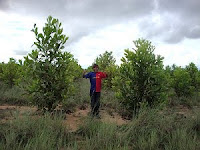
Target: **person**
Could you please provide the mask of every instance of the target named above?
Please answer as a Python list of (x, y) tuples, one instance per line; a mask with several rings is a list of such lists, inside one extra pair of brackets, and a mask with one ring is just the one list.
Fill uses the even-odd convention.
[(99, 113), (100, 102), (101, 88), (101, 81), (102, 79), (107, 77), (107, 74), (104, 72), (99, 72), (99, 66), (97, 64), (93, 64), (92, 68), (93, 70), (93, 72), (90, 72), (86, 74), (86, 71), (83, 72), (83, 78), (89, 78), (90, 80), (91, 87), (90, 89), (91, 105), (91, 114), (94, 118), (95, 115), (97, 118), (100, 118)]

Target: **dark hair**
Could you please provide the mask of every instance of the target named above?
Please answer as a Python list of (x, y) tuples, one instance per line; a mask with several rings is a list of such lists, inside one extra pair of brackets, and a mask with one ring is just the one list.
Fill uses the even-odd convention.
[(100, 67), (96, 64), (93, 64), (92, 68), (97, 68), (95, 67), (99, 68)]

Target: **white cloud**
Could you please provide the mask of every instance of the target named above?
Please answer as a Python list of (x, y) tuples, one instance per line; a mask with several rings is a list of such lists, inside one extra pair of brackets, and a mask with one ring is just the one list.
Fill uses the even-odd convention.
[(27, 53), (31, 51), (31, 46), (33, 43), (34, 39), (34, 35), (31, 31), (31, 30), (33, 27), (34, 23), (36, 23), (40, 24), (41, 26), (41, 22), (38, 18), (37, 23), (36, 21), (36, 19), (22, 16), (10, 13), (8, 14), (1, 12), (0, 13), (0, 19), (3, 20), (0, 24), (0, 39), (1, 47), (0, 51), (1, 53), (0, 58), (0, 62), (4, 61), (6, 62), (12, 57), (18, 59), (20, 58), (21, 59), (23, 58), (22, 51), (24, 54), (26, 50)]
[(200, 66), (200, 45), (198, 44), (200, 41), (200, 40), (190, 40), (186, 39), (180, 43), (171, 45), (172, 44), (159, 43), (153, 44), (156, 45), (155, 53), (160, 55), (164, 57), (164, 65), (170, 65), (175, 64), (179, 66), (183, 66), (183, 67), (187, 65), (191, 62), (195, 63), (196, 65)]
[(84, 2), (81, 0), (61, 0), (57, 1), (49, 0), (42, 1), (36, 0), (14, 0), (4, 1), (0, 0), (0, 36), (1, 50), (0, 61), (6, 61), (11, 57), (18, 59), (23, 58), (23, 54), (32, 50), (31, 46), (34, 41), (34, 35), (31, 31), (35, 22), (41, 30), (46, 21), (46, 17), (50, 14), (57, 18), (63, 23), (64, 33), (69, 36), (69, 40), (66, 44), (66, 50), (71, 52), (83, 67), (89, 66), (99, 54), (101, 54), (105, 51), (113, 51), (113, 54), (119, 64), (120, 60), (124, 53), (124, 49), (129, 48), (131, 49), (134, 46), (132, 41), (142, 37), (151, 41), (156, 47), (155, 53), (163, 56), (165, 65), (175, 64), (185, 66), (191, 61), (200, 66), (199, 60), (200, 60), (199, 32), (200, 28), (199, 23), (199, 5), (200, 3), (195, 0), (188, 1), (184, 0), (180, 3), (170, 0), (168, 1), (150, 0), (116, 0), (116, 3), (111, 0), (85, 0)]
[(132, 47), (133, 45), (132, 41), (139, 37), (140, 35), (137, 28), (137, 25), (132, 22), (130, 22), (126, 24), (120, 24), (114, 25), (98, 30), (95, 32), (81, 39), (70, 47), (75, 50), (72, 50), (72, 52), (79, 61), (79, 62), (83, 67), (87, 67), (93, 63), (95, 59), (98, 55), (103, 53), (107, 50), (108, 51), (113, 51), (113, 54), (117, 61), (117, 64), (120, 64), (120, 60), (124, 53), (124, 49)]

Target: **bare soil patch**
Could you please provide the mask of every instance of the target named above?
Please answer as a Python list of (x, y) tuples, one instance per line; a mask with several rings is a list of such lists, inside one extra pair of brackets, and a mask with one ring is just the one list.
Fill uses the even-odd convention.
[[(27, 113), (31, 114), (33, 117), (34, 115), (33, 120), (36, 116), (35, 115), (37, 111), (37, 107), (21, 106), (7, 105), (4, 105), (0, 106), (0, 122), (5, 122), (14, 119), (14, 115), (12, 115), (16, 112), (18, 112), (19, 115), (22, 116)], [(83, 122), (85, 118), (89, 115), (90, 111), (89, 105), (88, 107), (87, 105), (84, 109), (76, 108), (74, 112), (67, 114), (65, 114), (65, 120), (63, 121), (64, 125), (68, 126), (71, 132), (76, 131)], [(120, 115), (115, 112), (109, 113), (110, 112), (105, 109), (100, 110), (101, 119), (99, 119), (103, 122), (111, 123), (115, 123), (118, 125), (126, 124), (128, 121), (129, 120), (124, 120)], [(38, 114), (37, 116), (39, 117), (40, 115)], [(106, 108), (109, 109), (111, 108)]]

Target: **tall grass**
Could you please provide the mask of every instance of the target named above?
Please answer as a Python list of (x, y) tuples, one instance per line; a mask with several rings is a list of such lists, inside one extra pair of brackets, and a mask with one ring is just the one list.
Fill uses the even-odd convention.
[(119, 150), (130, 150), (134, 149), (143, 150), (157, 150), (163, 149), (170, 150), (174, 149), (179, 150), (193, 150), (200, 149), (200, 112), (198, 109), (190, 116), (186, 117), (177, 117), (177, 114), (170, 113), (166, 110), (150, 109), (145, 109), (139, 113), (138, 117), (133, 119), (132, 121), (125, 125), (119, 126), (115, 124), (103, 122), (100, 120), (87, 117), (76, 132), (71, 132), (64, 126), (62, 115), (54, 115), (46, 114), (43, 116), (33, 116), (30, 114), (23, 116), (14, 115), (15, 119), (9, 123), (5, 124), (0, 124), (0, 149), (28, 149), (26, 150), (33, 149), (64, 149), (75, 150), (79, 149), (84, 150), (110, 150), (114, 149)]
[(8, 127), (3, 126), (3, 130), (0, 131), (1, 133), (0, 147), (3, 149), (40, 149), (44, 150), (59, 149), (68, 146), (70, 135), (67, 129), (63, 126), (62, 122), (62, 118), (58, 116), (52, 116), (49, 114), (45, 114), (44, 116), (38, 117), (34, 116), (30, 116), (28, 115), (23, 117), (19, 116), (16, 116), (16, 119), (11, 122), (6, 126)]
[(199, 138), (198, 133), (199, 135), (199, 131), (195, 130), (195, 127), (200, 125), (199, 119), (199, 115), (196, 114), (194, 118), (190, 117), (189, 118), (181, 117), (183, 118), (178, 118), (176, 114), (167, 115), (166, 113), (154, 109), (152, 110), (147, 110), (143, 112), (142, 111), (138, 117), (138, 118), (133, 119), (131, 123), (125, 128), (127, 130), (125, 136), (125, 138), (131, 140), (130, 144), (133, 149), (139, 149), (143, 150), (150, 149), (180, 149), (194, 150), (200, 148)]
[(75, 83), (75, 87), (74, 91), (75, 90), (74, 94), (67, 99), (62, 102), (62, 106), (64, 110), (68, 110), (73, 111), (75, 107), (79, 106), (79, 107), (83, 108), (88, 104), (90, 103), (90, 95), (89, 97), (90, 84), (88, 80), (84, 79), (78, 79)]
[(115, 93), (115, 92), (110, 89), (111, 90), (104, 90), (106, 89), (102, 90), (101, 95), (101, 102), (103, 107), (108, 107), (113, 109), (117, 111), (118, 110), (120, 109), (120, 104), (118, 99), (116, 98)]
[(170, 114), (166, 111), (162, 111), (155, 109), (146, 109), (139, 113), (141, 114), (138, 117), (133, 119), (129, 124), (121, 126), (117, 126), (116, 124), (104, 123), (98, 120), (87, 119), (78, 132), (82, 137), (81, 149), (97, 149), (101, 150), (106, 149), (129, 149), (148, 150), (150, 149), (155, 150), (164, 149), (191, 150), (195, 150), (200, 148), (200, 137), (199, 135), (200, 131), (199, 112), (190, 117), (186, 118), (184, 117), (180, 118), (175, 114)]
[(189, 97), (185, 97), (183, 96), (179, 97), (175, 96), (177, 95), (169, 96), (168, 100), (170, 108), (171, 107), (176, 106), (183, 105), (189, 108), (192, 108), (194, 106), (200, 106), (200, 92), (196, 92), (192, 95), (194, 96)]
[(17, 86), (16, 85), (11, 88), (7, 85), (2, 82), (0, 82), (0, 104), (5, 104), (20, 105), (26, 105), (28, 104), (27, 97), (27, 96), (23, 94), (25, 93), (23, 89)]
[[(47, 113), (42, 116), (34, 116), (29, 113), (24, 116), (20, 115), (16, 112), (14, 116), (15, 119), (5, 123), (0, 123), (0, 149), (28, 150), (31, 149), (44, 149), (52, 150), (50, 149), (83, 150), (130, 150), (134, 149), (141, 150), (158, 150), (162, 149), (171, 150), (193, 150), (200, 149), (200, 124), (199, 95), (194, 96), (196, 97), (184, 99), (173, 99), (170, 104), (170, 109), (166, 107), (162, 109), (156, 109), (142, 108), (138, 116), (125, 125), (119, 126), (115, 124), (103, 122), (100, 120), (87, 117), (76, 132), (71, 132), (63, 125), (63, 114), (54, 115)], [(84, 105), (90, 103), (89, 91), (90, 85), (88, 80), (82, 79), (76, 83), (77, 93), (68, 99), (64, 105), (66, 109)], [(101, 99), (102, 107), (108, 107), (116, 110), (120, 109), (119, 104), (115, 97), (113, 91), (102, 91)], [(12, 92), (14, 98), (20, 99), (22, 93), (15, 87), (11, 90), (10, 88), (9, 94), (4, 94), (8, 92), (6, 87), (1, 87), (0, 94), (12, 101)], [(171, 111), (177, 107), (171, 107), (172, 106), (176, 106), (182, 104), (187, 104), (191, 106), (190, 108), (191, 113), (186, 115), (186, 116), (178, 114), (176, 110)]]
[(122, 133), (118, 132), (118, 126), (115, 124), (101, 122), (100, 120), (96, 120), (94, 119), (88, 118), (85, 122), (80, 128), (78, 132), (78, 134), (82, 136), (83, 140), (82, 144), (81, 145), (81, 149), (101, 150), (123, 149), (128, 149), (128, 142), (124, 140), (123, 141)]

